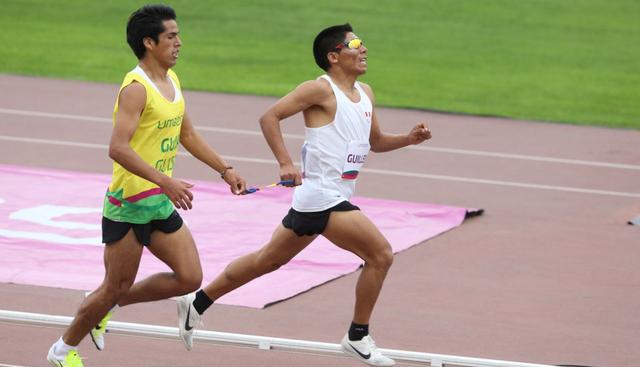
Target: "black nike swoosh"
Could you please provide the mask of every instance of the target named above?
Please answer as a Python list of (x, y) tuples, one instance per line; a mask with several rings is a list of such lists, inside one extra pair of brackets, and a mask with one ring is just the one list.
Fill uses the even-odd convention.
[(371, 353), (365, 354), (364, 354), (359, 351), (350, 343), (348, 343), (351, 348), (363, 358), (365, 359), (369, 359), (371, 357)]
[(188, 312), (186, 316), (185, 325), (185, 330), (188, 331), (192, 330), (192, 328), (189, 324), (190, 308), (190, 304), (188, 307)]

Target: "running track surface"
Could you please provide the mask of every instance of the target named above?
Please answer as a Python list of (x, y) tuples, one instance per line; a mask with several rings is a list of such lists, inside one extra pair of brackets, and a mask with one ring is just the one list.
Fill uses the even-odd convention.
[[(358, 184), (358, 194), (363, 196), (486, 209), (485, 214), (450, 232), (397, 255), (372, 320), (372, 333), (379, 345), (387, 348), (547, 364), (578, 364), (596, 366), (637, 366), (640, 362), (640, 317), (640, 266), (640, 227), (625, 224), (640, 213), (640, 132), (389, 109), (377, 109), (383, 130), (403, 134), (419, 120), (427, 120), (435, 137), (419, 147), (372, 156)], [(108, 174), (112, 166), (106, 153), (111, 127), (109, 121), (117, 86), (111, 85), (0, 75), (0, 163)], [(350, 321), (357, 272), (262, 310), (216, 305), (206, 315), (205, 329), (229, 332), (338, 343)], [(258, 129), (257, 118), (273, 102), (273, 98), (186, 92), (187, 110), (208, 141), (253, 184), (277, 180), (277, 167)], [(136, 365), (166, 365), (199, 366), (207, 362), (220, 366), (324, 366), (328, 365), (361, 366), (358, 362), (343, 358), (200, 344), (187, 353), (178, 341), (109, 334), (106, 351), (98, 352), (85, 340), (80, 349), (87, 366)], [(0, 363), (42, 367), (48, 346), (62, 334), (60, 328), (0, 323)], [(0, 283), (0, 309), (72, 316), (83, 297), (79, 291)], [(126, 307), (116, 313), (116, 321), (175, 326), (175, 306), (171, 300)], [(181, 157), (174, 176), (215, 182), (219, 177), (193, 158)], [(298, 156), (303, 130), (299, 116), (283, 122), (291, 155)]]

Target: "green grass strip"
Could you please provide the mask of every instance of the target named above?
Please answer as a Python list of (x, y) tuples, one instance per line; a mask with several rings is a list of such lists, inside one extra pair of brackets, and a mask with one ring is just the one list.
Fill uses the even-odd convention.
[[(186, 89), (248, 94), (281, 96), (303, 81), (317, 77), (321, 71), (313, 62), (311, 46), (315, 34), (325, 26), (350, 22), (369, 47), (369, 72), (361, 79), (374, 87), (378, 105), (595, 125), (640, 129), (640, 46), (640, 2), (633, 0), (477, 0), (319, 1), (180, 1), (171, 2), (177, 12), (184, 45), (177, 70)], [(4, 0), (0, 19), (3, 25), (3, 54), (0, 63), (0, 72), (117, 83), (137, 61), (125, 43), (125, 25), (129, 14), (143, 3), (120, 0), (110, 1)]]

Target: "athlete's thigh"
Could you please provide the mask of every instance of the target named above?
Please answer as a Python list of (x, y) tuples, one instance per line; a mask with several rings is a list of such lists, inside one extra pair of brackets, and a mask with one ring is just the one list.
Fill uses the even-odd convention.
[(130, 229), (124, 237), (117, 241), (105, 245), (104, 255), (105, 273), (105, 278), (107, 282), (114, 285), (118, 285), (124, 281), (132, 284), (135, 279), (138, 269), (143, 250), (143, 246), (138, 241), (132, 229)]
[(391, 251), (391, 247), (387, 240), (371, 220), (367, 217), (359, 210), (354, 210), (350, 211), (337, 211), (331, 212), (327, 226), (322, 235), (339, 247), (354, 253), (362, 259), (366, 260), (385, 251)]
[(156, 257), (165, 263), (175, 272), (201, 270), (200, 260), (195, 242), (188, 227), (185, 222), (177, 231), (169, 233), (165, 233), (159, 230), (153, 231), (151, 235), (151, 244), (147, 247)]
[(269, 241), (259, 252), (260, 259), (266, 259), (284, 263), (289, 261), (310, 244), (318, 235), (308, 236), (309, 235), (299, 236), (290, 229), (286, 228), (280, 223), (273, 233), (271, 238)]

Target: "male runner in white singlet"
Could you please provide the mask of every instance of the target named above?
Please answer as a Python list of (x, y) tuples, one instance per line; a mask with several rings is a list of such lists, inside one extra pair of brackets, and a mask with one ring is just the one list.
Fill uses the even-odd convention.
[[(200, 320), (201, 315), (216, 299), (258, 277), (275, 270), (289, 261), (321, 234), (336, 245), (359, 256), (365, 263), (357, 283), (355, 307), (352, 324), (341, 343), (344, 352), (368, 364), (378, 366), (393, 366), (394, 361), (380, 353), (368, 332), (368, 324), (387, 272), (393, 261), (392, 247), (374, 224), (349, 200), (354, 192), (356, 179), (369, 151), (384, 152), (423, 142), (432, 136), (425, 123), (418, 123), (407, 135), (392, 135), (381, 132), (373, 105), (373, 92), (369, 86), (355, 80), (367, 71), (367, 49), (348, 24), (330, 27), (320, 32), (314, 41), (313, 50), (316, 63), (327, 73), (317, 79), (303, 83), (268, 109), (260, 119), (263, 134), (280, 165), (280, 180), (292, 180), (296, 186), (291, 208), (266, 245), (260, 250), (236, 259), (212, 282), (200, 291), (180, 298), (178, 302), (180, 333), (188, 348), (191, 349), (193, 328)], [(302, 175), (294, 165), (285, 147), (280, 127), (280, 121), (300, 112), (304, 113), (306, 139), (302, 149)]]

